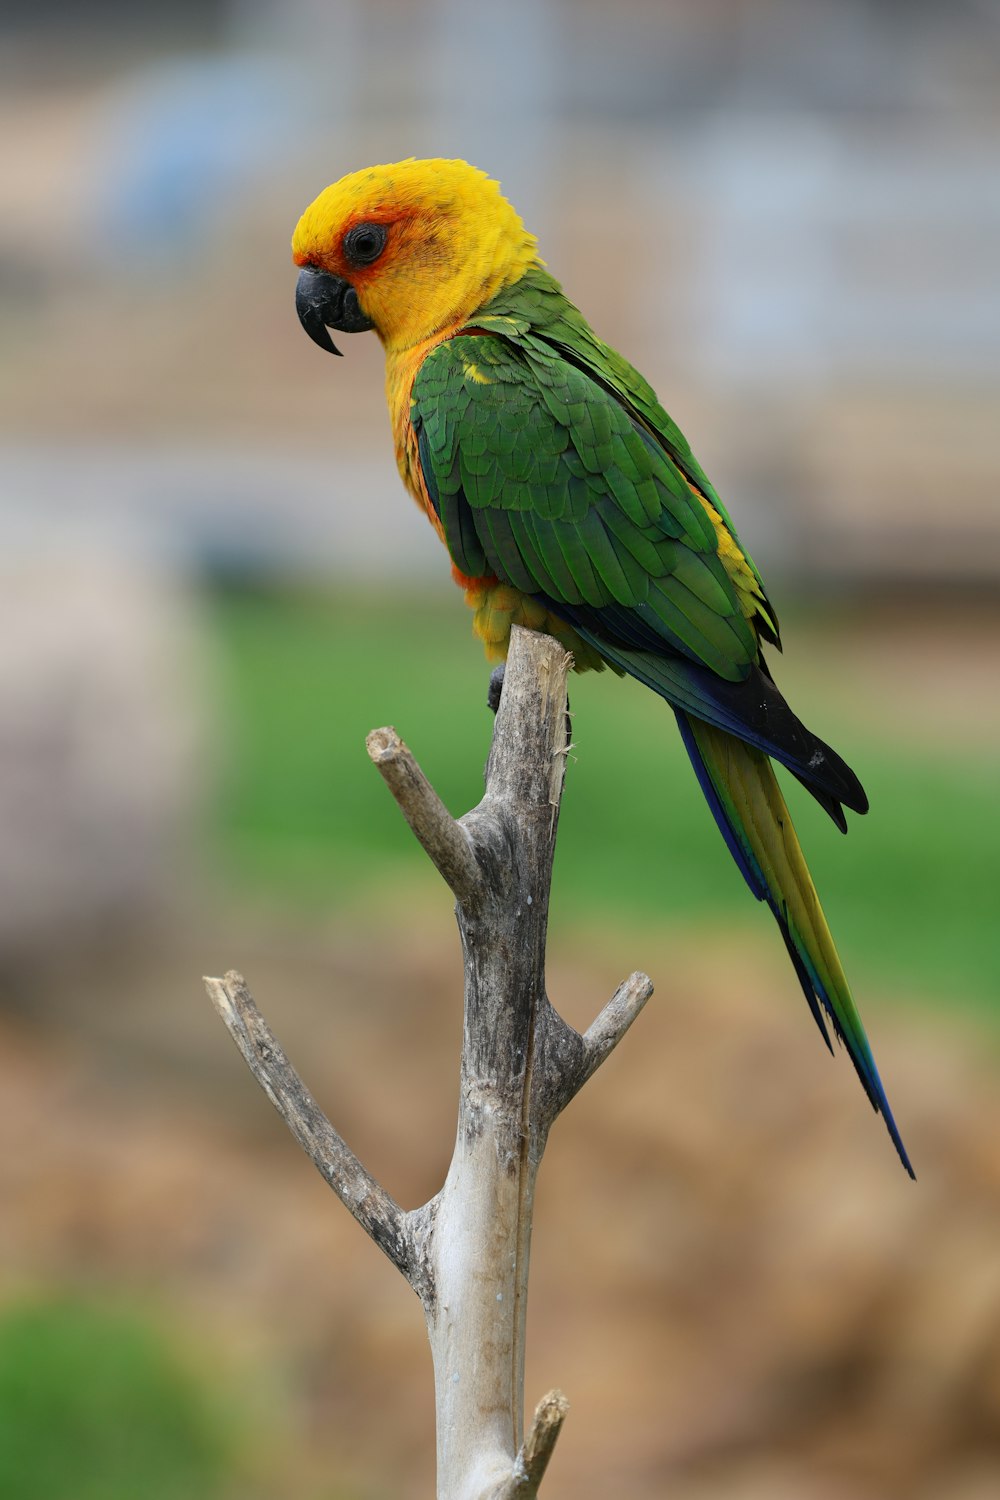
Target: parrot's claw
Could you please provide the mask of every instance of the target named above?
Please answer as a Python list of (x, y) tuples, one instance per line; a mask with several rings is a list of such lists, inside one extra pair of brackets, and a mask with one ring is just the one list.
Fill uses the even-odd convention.
[(487, 699), (488, 707), (495, 715), (499, 709), (505, 674), (505, 663), (501, 663), (493, 669), (490, 676)]

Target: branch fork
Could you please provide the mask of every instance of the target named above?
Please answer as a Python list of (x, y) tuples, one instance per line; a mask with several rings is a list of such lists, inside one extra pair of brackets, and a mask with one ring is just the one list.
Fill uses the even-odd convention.
[(563, 1393), (553, 1390), (540, 1403), (522, 1441), (524, 1341), (533, 1196), (538, 1169), (552, 1122), (620, 1042), (653, 991), (647, 975), (631, 974), (582, 1036), (559, 1016), (544, 993), (544, 958), (553, 853), (568, 751), (566, 681), (571, 659), (553, 639), (514, 627), (481, 804), (459, 820), (453, 818), (394, 728), (375, 729), (367, 738), (368, 751), (414, 834), (454, 894), (465, 962), (465, 1010), (457, 1139), (446, 1181), (431, 1203), (407, 1213), (366, 1170), (317, 1105), (267, 1026), (242, 977), (234, 971), (205, 981), (210, 997), (252, 1072), (300, 1145), (359, 1224), (413, 1287), (423, 1305), (434, 1362), (438, 1437), (438, 1500), (534, 1500), (569, 1406)]

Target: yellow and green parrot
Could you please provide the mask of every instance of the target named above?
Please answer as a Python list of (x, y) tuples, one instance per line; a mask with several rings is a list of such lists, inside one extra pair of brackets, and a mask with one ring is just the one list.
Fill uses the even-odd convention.
[(846, 1046), (869, 1099), (882, 1115), (907, 1173), (913, 1173), (772, 765), (784, 764), (846, 832), (845, 807), (864, 814), (868, 800), (854, 771), (794, 715), (773, 682), (761, 646), (780, 646), (777, 619), (755, 566), (690, 447), (641, 374), (597, 336), (538, 256), (537, 243), (494, 181), (462, 160), (433, 159), (376, 166), (347, 175), (321, 193), (302, 215), (293, 237), (297, 314), (314, 342), (339, 354), (327, 330), (376, 331), (385, 349), (387, 394), (400, 476), (442, 539), (490, 657), (503, 660), (512, 623), (552, 633), (572, 652), (577, 670), (606, 667), (636, 677), (670, 703), (702, 790), (734, 860), (755, 897), (770, 907), (819, 1030), (830, 1047), (824, 1012)]

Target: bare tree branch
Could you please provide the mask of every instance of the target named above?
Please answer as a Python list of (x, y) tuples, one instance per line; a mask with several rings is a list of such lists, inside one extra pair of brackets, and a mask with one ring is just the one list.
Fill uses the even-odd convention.
[(367, 738), (368, 754), (385, 781), (413, 832), (459, 901), (466, 903), (473, 901), (481, 889), (482, 878), (469, 837), (462, 825), (453, 818), (406, 745), (392, 727), (385, 727), (371, 731)]
[(223, 979), (206, 977), (204, 981), (209, 997), (256, 1079), (303, 1150), (368, 1235), (397, 1267), (422, 1299), (429, 1293), (428, 1272), (420, 1248), (406, 1215), (365, 1168), (335, 1130), (297, 1074), (258, 1009), (242, 975), (230, 970)]
[(311, 1098), (264, 1022), (239, 974), (206, 980), (209, 993), (253, 1073), (321, 1174), (421, 1297), (433, 1358), (437, 1418), (438, 1500), (534, 1500), (569, 1406), (556, 1390), (541, 1401), (522, 1444), (525, 1327), (534, 1189), (549, 1130), (556, 1116), (617, 1045), (653, 991), (647, 976), (636, 973), (622, 985), (582, 1037), (556, 1013), (545, 994), (545, 951), (552, 864), (568, 747), (566, 684), (571, 659), (553, 639), (514, 626), (488, 765), (486, 791), (481, 804), (456, 822), (394, 729), (378, 729), (368, 736), (368, 750), (411, 828), (455, 895), (465, 963), (464, 1025), (456, 1144), (444, 1186), (428, 1205), (405, 1214), (365, 1170)]
[(625, 980), (581, 1038), (584, 1044), (583, 1065), (573, 1087), (574, 1095), (583, 1086), (619, 1043), (640, 1013), (653, 993), (653, 983), (647, 975), (638, 971)]
[(539, 1122), (547, 1129), (618, 1044), (653, 993), (653, 984), (645, 974), (637, 972), (622, 984), (582, 1036), (543, 998), (536, 1019), (536, 1051), (540, 1058), (534, 1081), (532, 1108)]
[(535, 1500), (536, 1496), (569, 1408), (569, 1403), (562, 1391), (554, 1390), (543, 1397), (536, 1408), (530, 1430), (515, 1461), (513, 1474), (489, 1500)]

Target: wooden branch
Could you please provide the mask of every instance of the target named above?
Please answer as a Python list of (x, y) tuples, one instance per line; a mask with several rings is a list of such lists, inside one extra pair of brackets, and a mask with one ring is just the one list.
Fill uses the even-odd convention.
[(223, 979), (206, 977), (204, 983), (214, 1007), (227, 1026), (248, 1067), (303, 1150), (368, 1235), (402, 1273), (422, 1299), (430, 1293), (426, 1264), (419, 1244), (403, 1211), (366, 1169), (335, 1130), (297, 1074), (258, 1009), (242, 975), (230, 970)]
[(438, 1297), (427, 1321), (435, 1374), (438, 1433), (438, 1492), (442, 1500), (486, 1500), (511, 1481), (521, 1440), (524, 1346), (531, 1225), (536, 1176), (550, 1120), (536, 1104), (537, 1080), (542, 1078), (539, 1020), (550, 1010), (544, 992), (544, 957), (551, 872), (567, 742), (566, 683), (570, 659), (554, 640), (514, 628), (489, 759), (485, 797), (461, 822), (472, 838), (485, 890), (480, 900), (457, 906), (465, 961), (465, 1012), (457, 1139), (446, 1183), (435, 1202), (434, 1225), (427, 1248)]
[(569, 1402), (561, 1391), (553, 1390), (544, 1397), (536, 1408), (529, 1433), (515, 1461), (513, 1473), (491, 1500), (534, 1500), (547, 1467), (569, 1408)]
[(652, 981), (644, 974), (636, 971), (622, 984), (586, 1032), (582, 1035), (563, 1019), (545, 999), (536, 1018), (535, 1043), (537, 1066), (535, 1071), (532, 1108), (540, 1126), (547, 1130), (561, 1112), (616, 1047), (653, 993)]
[(411, 752), (392, 727), (385, 727), (369, 732), (366, 743), (369, 756), (382, 776), (416, 837), (459, 901), (470, 904), (480, 892), (482, 882), (480, 870), (468, 835), (460, 823), (454, 819), (424, 774)]
[(584, 1045), (582, 1066), (573, 1084), (571, 1097), (578, 1092), (619, 1043), (640, 1013), (653, 993), (653, 983), (647, 975), (637, 971), (625, 980), (581, 1038)]
[(653, 991), (647, 976), (633, 973), (582, 1036), (556, 1013), (545, 994), (544, 961), (553, 854), (568, 751), (566, 681), (571, 659), (553, 639), (514, 627), (495, 726), (483, 801), (456, 822), (396, 732), (385, 727), (368, 736), (368, 751), (409, 825), (455, 895), (465, 963), (464, 1026), (456, 1145), (445, 1183), (431, 1203), (405, 1214), (354, 1157), (313, 1100), (269, 1031), (238, 973), (205, 983), (250, 1068), (299, 1142), (346, 1206), (417, 1291), (423, 1305), (433, 1358), (437, 1413), (438, 1500), (534, 1500), (569, 1405), (557, 1390), (542, 1400), (522, 1444), (524, 1349), (534, 1185), (550, 1127), (558, 1114), (617, 1045)]

